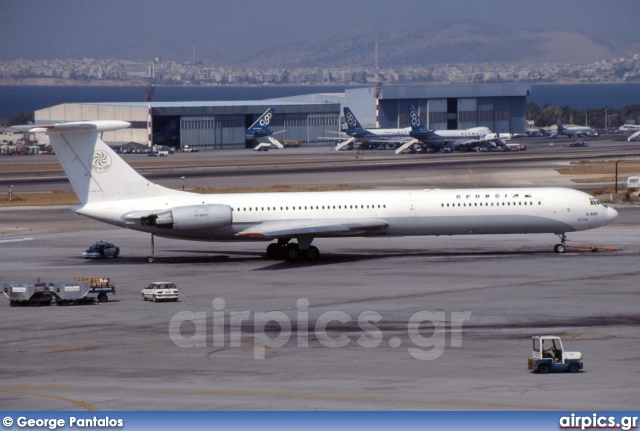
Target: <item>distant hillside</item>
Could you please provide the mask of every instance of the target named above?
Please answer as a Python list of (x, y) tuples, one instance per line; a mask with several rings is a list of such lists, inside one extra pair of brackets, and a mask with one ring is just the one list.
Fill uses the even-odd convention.
[(315, 44), (294, 43), (287, 45), (274, 46), (271, 50), (236, 61), (233, 65), (251, 67), (374, 67), (374, 47), (377, 36), (379, 43), (379, 61), (381, 67), (424, 66), (440, 63), (512, 62), (517, 63), (563, 63), (584, 64), (610, 58), (633, 55), (640, 52), (640, 43), (626, 45), (613, 40), (597, 40), (592, 35), (561, 30), (545, 31), (508, 28), (494, 25), (489, 26), (475, 22), (465, 22), (453, 24), (405, 30), (370, 28), (347, 31), (329, 40)]

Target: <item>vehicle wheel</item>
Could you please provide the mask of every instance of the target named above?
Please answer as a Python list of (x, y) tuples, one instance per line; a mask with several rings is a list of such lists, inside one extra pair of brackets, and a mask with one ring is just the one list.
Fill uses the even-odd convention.
[(299, 245), (295, 243), (291, 243), (289, 244), (288, 244), (285, 250), (284, 257), (286, 261), (288, 261), (292, 262), (298, 260), (300, 256), (300, 252), (298, 246)]
[(146, 297), (143, 295), (141, 295), (143, 301), (147, 301)]
[(571, 373), (577, 373), (579, 370), (579, 365), (576, 363), (571, 363), (568, 367), (568, 372)]
[(174, 301), (172, 302), (177, 302), (178, 300), (178, 298), (176, 298), (172, 300)]
[(283, 255), (284, 250), (283, 249), (279, 244), (275, 243), (271, 243), (267, 248), (266, 253), (267, 251), (267, 257), (271, 259), (281, 259)]
[(113, 258), (114, 256), (114, 258), (118, 258), (119, 256), (120, 251), (119, 248), (117, 248), (115, 253), (114, 254)]
[(554, 252), (560, 254), (564, 253), (566, 250), (566, 246), (562, 244), (556, 244), (554, 247)]
[(153, 302), (158, 302), (158, 300), (156, 296), (154, 294), (153, 298)]
[(147, 256), (147, 262), (150, 263), (154, 263), (155, 260), (153, 256), (149, 256), (148, 258)]
[(98, 296), (98, 300), (100, 303), (104, 303), (108, 302), (108, 296), (104, 293), (100, 293)]
[(538, 367), (538, 372), (541, 374), (548, 374), (551, 370), (551, 368), (549, 364), (543, 363), (545, 364), (540, 364)]
[(314, 261), (318, 260), (320, 254), (318, 248), (314, 246), (310, 246), (306, 253), (306, 259), (309, 261)]
[(18, 304), (14, 301), (10, 301), (10, 307), (16, 307), (17, 305)]

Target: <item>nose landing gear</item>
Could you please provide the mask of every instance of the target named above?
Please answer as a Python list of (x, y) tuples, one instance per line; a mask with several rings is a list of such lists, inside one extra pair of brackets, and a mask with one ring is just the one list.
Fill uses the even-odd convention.
[(560, 237), (561, 243), (555, 245), (554, 248), (554, 252), (558, 254), (560, 254), (565, 253), (567, 246), (566, 241), (567, 243), (566, 233), (561, 233), (563, 234), (558, 234), (559, 239)]

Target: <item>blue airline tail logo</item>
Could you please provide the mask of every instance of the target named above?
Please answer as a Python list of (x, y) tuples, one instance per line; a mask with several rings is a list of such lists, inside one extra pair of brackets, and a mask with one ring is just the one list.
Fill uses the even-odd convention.
[(266, 136), (270, 136), (273, 132), (269, 129), (269, 125), (275, 111), (275, 108), (270, 108), (266, 111), (246, 130), (245, 135), (249, 138), (257, 138)]
[(364, 129), (362, 127), (354, 115), (348, 107), (344, 107), (345, 120), (347, 124), (348, 128), (348, 130), (360, 130)]
[(423, 124), (421, 119), (414, 107), (411, 104), (409, 109), (410, 111), (409, 116), (410, 114), (410, 123), (413, 131), (421, 131), (426, 130), (426, 128)]
[(269, 124), (272, 117), (272, 111), (274, 110), (268, 110), (259, 120), (259, 122), (260, 126), (264, 127), (268, 127)]

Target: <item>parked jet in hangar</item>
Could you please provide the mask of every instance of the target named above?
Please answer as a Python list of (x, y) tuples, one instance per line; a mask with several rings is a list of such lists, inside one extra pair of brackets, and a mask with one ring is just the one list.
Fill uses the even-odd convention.
[(403, 143), (411, 140), (410, 133), (411, 127), (401, 128), (371, 129), (366, 129), (362, 126), (348, 106), (343, 108), (347, 128), (346, 133), (350, 138), (336, 146), (335, 150), (340, 150), (351, 143), (356, 141), (364, 143), (376, 142), (377, 143)]
[(420, 143), (438, 147), (444, 144), (450, 145), (452, 149), (462, 145), (473, 145), (499, 141), (499, 137), (486, 127), (478, 127), (460, 130), (430, 130), (426, 128), (415, 108), (410, 104), (409, 111), (409, 115), (411, 127), (410, 136), (416, 140), (404, 144), (396, 150), (396, 155), (415, 144)]
[(578, 136), (597, 136), (596, 132), (590, 127), (573, 125), (564, 126), (558, 116), (557, 121), (557, 126), (558, 134), (565, 135), (569, 137)]
[(251, 140), (265, 137), (277, 148), (283, 149), (284, 147), (279, 141), (272, 137), (274, 133), (269, 127), (271, 120), (276, 109), (274, 108), (269, 108), (246, 130), (245, 135), (247, 140)]
[(303, 258), (314, 261), (319, 255), (319, 249), (311, 245), (315, 238), (338, 237), (383, 237), (440, 235), (552, 233), (560, 236), (561, 242), (555, 245), (554, 251), (559, 254), (566, 250), (566, 233), (604, 226), (617, 218), (618, 213), (584, 192), (563, 188), (506, 188), (484, 189), (351, 191), (280, 193), (214, 194), (206, 195), (169, 189), (146, 180), (105, 144), (101, 138), (101, 133), (130, 127), (129, 123), (121, 121), (91, 121), (47, 125), (15, 126), (14, 131), (45, 132), (81, 203), (72, 209), (77, 213), (112, 225), (152, 234), (152, 253), (147, 260), (153, 263), (153, 239), (155, 235), (170, 238), (205, 241), (243, 240), (248, 241), (273, 241), (267, 248), (267, 255), (272, 258), (282, 257), (291, 261)]

